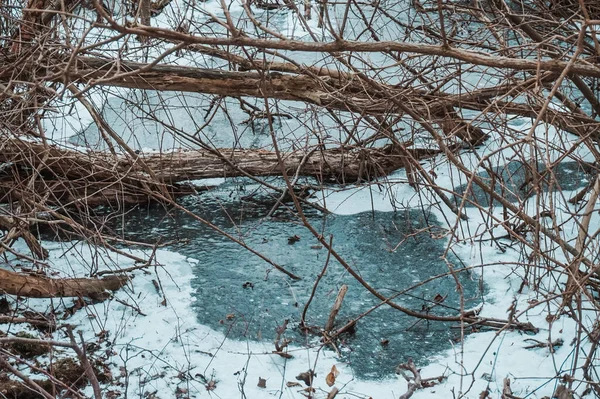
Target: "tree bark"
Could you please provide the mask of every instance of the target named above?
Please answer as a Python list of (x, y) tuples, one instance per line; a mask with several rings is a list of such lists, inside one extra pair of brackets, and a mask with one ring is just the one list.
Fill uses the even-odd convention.
[[(205, 178), (247, 176), (273, 176), (281, 174), (280, 162), (275, 152), (257, 149), (235, 150), (231, 149), (178, 151), (167, 153), (142, 153), (138, 155), (154, 173), (156, 181), (148, 175), (137, 160), (125, 155), (112, 155), (99, 152), (74, 150), (13, 139), (5, 141), (0, 147), (0, 163), (12, 163), (12, 173), (0, 175), (0, 202), (10, 202), (40, 193), (51, 193), (44, 198), (47, 204), (72, 206), (81, 203), (90, 206), (105, 204), (134, 204), (148, 202), (159, 185), (167, 185), (167, 189), (176, 197), (194, 192), (189, 186), (176, 184), (185, 181)], [(401, 151), (391, 146), (383, 148), (305, 150), (281, 154), (287, 172), (294, 175), (300, 168), (299, 175), (312, 176), (322, 181), (335, 181), (341, 183), (353, 183), (359, 180), (370, 180), (385, 176), (395, 170), (405, 166), (406, 156)], [(403, 149), (417, 160), (435, 156), (436, 150), (409, 148)], [(32, 169), (44, 178), (37, 178), (33, 186), (29, 183)]]
[[(285, 73), (275, 72), (230, 71), (164, 64), (150, 64), (121, 61), (116, 65), (114, 60), (89, 57), (77, 57), (69, 64), (56, 60), (50, 63), (51, 67), (46, 67), (45, 73), (58, 82), (64, 82), (65, 76), (72, 82), (79, 82), (91, 85), (110, 86), (149, 90), (193, 92), (234, 97), (244, 96), (304, 102), (326, 108), (372, 115), (390, 113), (403, 114), (402, 110), (395, 108), (390, 98), (400, 99), (416, 113), (431, 115), (434, 123), (442, 127), (446, 135), (455, 134), (472, 145), (480, 144), (486, 137), (481, 130), (465, 122), (451, 108), (458, 108), (511, 114), (529, 117), (539, 114), (539, 107), (503, 101), (493, 101), (497, 97), (502, 97), (515, 86), (506, 84), (495, 87), (482, 89), (462, 95), (451, 95), (443, 93), (432, 94), (422, 90), (384, 85), (382, 90), (375, 90), (361, 83), (358, 77), (350, 73), (336, 73), (323, 69), (319, 77), (315, 68), (307, 68), (307, 75), (297, 68), (283, 63), (278, 64)], [(542, 121), (581, 136), (590, 134), (591, 127), (597, 127), (598, 121), (585, 115), (549, 110), (552, 114), (544, 115)], [(10, 80), (15, 78), (11, 69), (0, 73), (0, 79)], [(240, 64), (241, 56), (231, 61)], [(593, 132), (590, 137), (597, 139), (599, 135)]]
[(82, 297), (101, 298), (105, 296), (107, 291), (114, 291), (120, 289), (129, 280), (123, 276), (108, 276), (101, 279), (81, 278), (69, 278), (53, 279), (43, 276), (28, 275), (11, 271), (0, 269), (0, 291), (6, 294), (37, 298), (66, 297)]
[[(429, 101), (423, 105), (423, 97), (426, 93), (409, 88), (400, 88), (393, 86), (383, 86), (384, 90), (374, 90), (363, 84), (356, 75), (348, 74), (333, 76), (312, 76), (300, 74), (283, 74), (279, 72), (241, 72), (163, 64), (151, 64), (121, 61), (117, 67), (113, 60), (89, 57), (76, 57), (74, 61), (49, 60), (50, 66), (44, 72), (53, 77), (48, 80), (64, 83), (65, 75), (70, 82), (82, 82), (92, 85), (109, 86), (148, 90), (193, 92), (232, 97), (244, 97), (271, 98), (280, 100), (299, 101), (330, 109), (367, 114), (403, 113), (389, 101), (390, 97), (398, 98), (418, 109), (416, 112), (425, 112), (434, 118), (433, 122), (440, 125), (446, 135), (455, 135), (472, 145), (480, 145), (487, 137), (480, 129), (467, 123), (456, 114), (447, 112), (453, 103)], [(8, 69), (4, 74), (0, 73), (0, 79), (15, 79)], [(31, 71), (37, 68), (37, 64), (23, 70)], [(23, 75), (22, 79), (29, 79)]]

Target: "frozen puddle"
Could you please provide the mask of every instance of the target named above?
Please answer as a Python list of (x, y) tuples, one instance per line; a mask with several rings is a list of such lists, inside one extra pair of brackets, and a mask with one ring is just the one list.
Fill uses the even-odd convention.
[[(248, 245), (302, 278), (299, 282), (291, 280), (259, 258), (188, 216), (166, 211), (159, 206), (128, 213), (125, 232), (139, 232), (131, 238), (150, 242), (180, 240), (183, 244), (169, 248), (197, 261), (192, 264), (194, 275), (191, 282), (195, 299), (193, 306), (199, 323), (214, 328), (235, 339), (258, 341), (268, 344), (274, 341), (277, 327), (289, 320), (288, 328), (283, 337), (293, 340), (293, 346), (319, 345), (319, 334), (303, 334), (298, 327), (303, 308), (309, 297), (316, 278), (325, 264), (327, 252), (303, 226), (282, 216), (268, 219), (264, 218), (275, 201), (262, 199), (217, 201), (211, 194), (188, 200), (186, 206), (199, 215), (241, 239)], [(445, 240), (431, 238), (443, 232), (427, 227), (437, 225), (434, 216), (424, 211), (407, 211), (397, 212), (370, 212), (353, 215), (329, 215), (325, 217), (314, 212), (308, 219), (326, 237), (333, 236), (334, 247), (363, 278), (384, 295), (390, 296), (430, 277), (449, 272), (443, 258)], [(419, 321), (383, 305), (359, 321), (355, 333), (343, 336), (338, 345), (342, 360), (349, 364), (358, 378), (378, 378), (392, 375), (396, 365), (411, 357), (421, 364), (433, 355), (449, 348), (459, 332), (442, 323)], [(307, 313), (307, 324), (319, 327), (324, 326), (340, 286), (347, 283), (349, 289), (337, 320), (338, 327), (381, 302), (369, 293), (332, 258)], [(436, 296), (447, 297), (442, 305), (434, 305), (434, 314), (458, 314), (459, 300), (454, 279), (447, 275), (398, 297), (395, 302), (417, 311), (432, 305)], [(469, 308), (478, 304), (482, 295), (476, 275), (464, 272), (459, 274)], [(464, 266), (453, 256), (450, 260), (456, 269)]]

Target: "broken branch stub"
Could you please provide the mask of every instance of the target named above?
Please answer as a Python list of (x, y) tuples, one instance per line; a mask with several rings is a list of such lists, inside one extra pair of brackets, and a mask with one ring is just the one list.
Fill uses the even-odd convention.
[(330, 332), (334, 328), (335, 320), (338, 314), (343, 302), (343, 300), (348, 290), (348, 286), (344, 284), (340, 288), (330, 314), (327, 322), (325, 326), (325, 331)]

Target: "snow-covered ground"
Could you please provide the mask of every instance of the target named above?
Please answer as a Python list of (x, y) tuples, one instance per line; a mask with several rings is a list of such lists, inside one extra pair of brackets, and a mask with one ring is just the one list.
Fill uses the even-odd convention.
[[(133, 271), (130, 283), (110, 300), (84, 307), (64, 321), (75, 326), (88, 343), (98, 343), (101, 349), (94, 356), (105, 357), (112, 370), (114, 382), (102, 388), (128, 398), (209, 397), (228, 398), (302, 398), (310, 395), (305, 384), (295, 377), (311, 369), (315, 371), (313, 398), (326, 398), (332, 389), (325, 380), (334, 365), (339, 371), (334, 385), (340, 390), (336, 398), (397, 398), (407, 391), (407, 381), (401, 377), (382, 380), (361, 380), (354, 377), (351, 368), (341, 362), (330, 349), (322, 347), (317, 339), (310, 348), (291, 343), (288, 349), (292, 359), (273, 354), (274, 344), (229, 339), (225, 334), (198, 323), (194, 308), (196, 299), (190, 282), (194, 267), (204, 260), (189, 258), (177, 253), (158, 249), (154, 255), (161, 267)], [(492, 398), (500, 398), (505, 378), (510, 379), (513, 394), (518, 397), (540, 398), (552, 395), (564, 375), (571, 373), (575, 365), (581, 366), (588, 342), (584, 340), (580, 349), (572, 345), (580, 329), (576, 323), (565, 315), (553, 320), (546, 317), (557, 312), (561, 298), (553, 297), (564, 283), (564, 276), (550, 272), (539, 279), (541, 290), (535, 291), (526, 286), (521, 294), (523, 253), (509, 247), (502, 251), (490, 241), (482, 242), (468, 239), (470, 234), (485, 232), (486, 216), (473, 208), (468, 212), (469, 220), (457, 222), (455, 217), (444, 205), (435, 205), (432, 210), (444, 228), (467, 234), (446, 240), (467, 266), (477, 266), (488, 289), (480, 315), (506, 319), (511, 312), (522, 322), (530, 322), (541, 330), (535, 337), (516, 331), (489, 331), (467, 334), (462, 342), (454, 342), (452, 349), (438, 354), (426, 365), (420, 365), (422, 378), (445, 377), (439, 384), (416, 391), (413, 398), (481, 398), (481, 393), (488, 388)], [(407, 183), (403, 170), (390, 177), (383, 192), (362, 187), (339, 190), (325, 189), (313, 196), (335, 213), (352, 214), (374, 210), (392, 211), (406, 207), (430, 206), (423, 203)], [(58, 276), (84, 276), (91, 268), (134, 267), (131, 259), (78, 243), (61, 243), (45, 242), (44, 246), (50, 250), (49, 262)], [(79, 104), (69, 118), (56, 118), (48, 128), (56, 140), (62, 132), (82, 132), (93, 120)], [(555, 215), (559, 223), (566, 220), (561, 233), (571, 241), (577, 234), (577, 224), (568, 215), (576, 209), (563, 201), (556, 207), (562, 211)], [(429, 165), (441, 186), (452, 189), (457, 171), (440, 160)], [(291, 14), (282, 17), (285, 35), (306, 39), (306, 31)], [(493, 164), (505, 164), (515, 155), (526, 156), (526, 147), (498, 152), (491, 160)], [(31, 299), (19, 305), (45, 312), (58, 301)], [(552, 352), (547, 348), (528, 348), (532, 338), (542, 342), (561, 340), (565, 343)], [(599, 316), (592, 309), (581, 314), (585, 324), (591, 330)], [(218, 2), (206, 2), (206, 10), (219, 15), (221, 10)], [(573, 375), (575, 389), (581, 394), (585, 386), (577, 382), (582, 378), (580, 370)], [(166, 13), (155, 22), (169, 25), (176, 14)], [(89, 97), (96, 104), (108, 104), (108, 99), (90, 92)], [(558, 142), (555, 131), (540, 132), (549, 143)], [(555, 161), (561, 152), (548, 149), (546, 161)], [(225, 315), (215, 315), (225, 325), (236, 322)], [(598, 215), (593, 216), (590, 231), (595, 231), (599, 224)], [(477, 168), (477, 159), (473, 157), (466, 160), (469, 167)], [(230, 10), (234, 16), (243, 14), (239, 5)], [(15, 333), (25, 325), (10, 326), (9, 333)], [(52, 337), (57, 340), (66, 340), (60, 330)], [(147, 257), (151, 254), (132, 249), (138, 256)], [(526, 133), (529, 125), (512, 126)], [(131, 120), (123, 119), (121, 125), (131, 128)], [(564, 254), (554, 251), (558, 260), (565, 260)], [(502, 210), (498, 208), (491, 213), (501, 218)], [(316, 31), (316, 18), (308, 23)], [(535, 204), (534, 196), (528, 200), (529, 207)], [(502, 227), (497, 227), (496, 235), (503, 235)], [(167, 60), (184, 64), (190, 60)], [(240, 248), (240, 257), (250, 256)], [(492, 144), (487, 153), (498, 150)], [(586, 159), (587, 154), (578, 154), (580, 159)], [(157, 48), (154, 56), (165, 48)], [(91, 387), (85, 393), (91, 397)]]
[[(134, 271), (127, 287), (115, 293), (114, 298), (79, 310), (65, 322), (76, 326), (88, 342), (94, 342), (107, 349), (106, 362), (111, 366), (114, 382), (103, 389), (122, 393), (122, 397), (189, 397), (250, 398), (275, 397), (302, 398), (308, 395), (307, 386), (295, 377), (311, 369), (316, 371), (313, 398), (325, 398), (332, 389), (325, 380), (333, 365), (340, 371), (334, 386), (340, 389), (337, 398), (395, 398), (407, 391), (407, 382), (402, 377), (380, 380), (360, 380), (353, 377), (351, 368), (341, 362), (332, 350), (322, 347), (317, 339), (310, 348), (291, 343), (287, 352), (294, 357), (288, 359), (273, 353), (274, 344), (229, 339), (225, 334), (198, 323), (194, 310), (195, 297), (190, 282), (194, 267), (204, 260), (188, 258), (174, 252), (159, 249), (154, 256), (161, 267)], [(506, 319), (512, 308), (519, 321), (532, 323), (541, 331), (534, 336), (515, 331), (490, 331), (467, 334), (462, 342), (454, 343), (452, 349), (431, 358), (429, 365), (420, 365), (422, 378), (446, 377), (441, 383), (417, 391), (413, 398), (447, 398), (464, 394), (468, 398), (477, 398), (488, 388), (492, 398), (500, 397), (505, 379), (509, 377), (514, 396), (537, 398), (551, 396), (563, 376), (570, 374), (575, 362), (580, 366), (588, 343), (584, 340), (580, 352), (572, 344), (578, 332), (577, 324), (565, 315), (553, 321), (546, 317), (558, 309), (561, 297), (551, 298), (565, 280), (559, 275), (549, 273), (539, 281), (541, 289), (537, 292), (526, 287), (521, 294), (517, 293), (522, 281), (522, 253), (507, 247), (504, 252), (490, 243), (460, 239), (450, 242), (456, 254), (469, 266), (478, 265), (488, 289), (481, 311), (482, 316)], [(372, 210), (391, 211), (400, 206), (423, 206), (405, 181), (404, 171), (399, 171), (391, 177), (386, 191), (380, 192), (366, 188), (356, 188), (337, 191), (325, 190), (314, 197), (324, 199), (328, 208), (336, 213), (351, 214)], [(135, 266), (131, 260), (113, 253), (109, 254), (79, 243), (49, 243), (45, 246), (50, 250), (49, 264), (63, 276), (86, 275), (92, 266), (101, 269), (117, 265), (121, 268)], [(471, 210), (467, 221), (457, 231), (480, 231), (485, 222), (481, 213)], [(445, 163), (434, 166), (440, 183), (451, 187), (451, 170)], [(562, 339), (564, 343), (552, 353), (548, 348), (525, 348), (533, 343), (531, 338), (544, 342)], [(449, 220), (446, 228), (452, 228), (456, 218), (445, 207), (433, 208), (439, 221)], [(49, 300), (28, 300), (27, 306), (46, 312), (51, 304)], [(572, 221), (561, 227), (566, 237), (576, 237), (577, 229)], [(592, 310), (582, 316), (588, 328), (592, 329), (597, 316)], [(225, 325), (236, 322), (225, 315), (215, 315)], [(584, 385), (575, 382), (574, 387), (581, 393)], [(54, 338), (61, 341), (65, 338), (59, 330)], [(133, 250), (138, 256), (147, 257), (149, 253)], [(265, 379), (266, 386), (259, 387), (259, 379)], [(248, 256), (240, 247), (240, 257)], [(596, 215), (591, 225), (598, 226)], [(582, 379), (577, 372), (574, 380)]]
[[(129, 397), (148, 397), (149, 393), (161, 398), (172, 397), (183, 389), (189, 397), (213, 396), (224, 398), (238, 397), (242, 391), (250, 398), (269, 396), (302, 398), (305, 392), (306, 385), (287, 387), (286, 382), (297, 382), (296, 376), (312, 368), (317, 375), (312, 386), (317, 390), (315, 397), (326, 397), (330, 389), (324, 379), (334, 365), (340, 372), (335, 384), (340, 390), (339, 397), (359, 397), (394, 398), (406, 391), (406, 383), (402, 378), (379, 381), (361, 381), (353, 378), (351, 369), (338, 361), (333, 351), (319, 347), (318, 341), (311, 349), (290, 345), (289, 352), (294, 358), (286, 359), (272, 353), (274, 344), (227, 339), (224, 334), (197, 323), (192, 304), (194, 300), (190, 283), (194, 265), (202, 260), (186, 258), (176, 253), (159, 250), (156, 254), (158, 262), (166, 266), (147, 273), (137, 272), (128, 287), (116, 293), (114, 299), (84, 308), (65, 321), (76, 326), (88, 342), (102, 342), (101, 347), (110, 347), (112, 352), (108, 360), (115, 378), (114, 385), (104, 389), (127, 393)], [(567, 371), (572, 364), (574, 351), (569, 344), (576, 334), (576, 326), (569, 318), (562, 318), (548, 329), (546, 307), (525, 313), (519, 320), (530, 321), (542, 331), (534, 337), (515, 332), (485, 332), (468, 335), (462, 344), (456, 344), (453, 350), (438, 355), (420, 372), (424, 378), (443, 376), (449, 377), (442, 384), (416, 392), (415, 398), (446, 398), (453, 393), (469, 392), (466, 397), (479, 397), (479, 393), (489, 387), (493, 398), (501, 391), (504, 377), (511, 377), (514, 394), (518, 396), (542, 397), (552, 393), (558, 381), (553, 379)], [(536, 295), (514, 295), (520, 282), (506, 277), (510, 270), (488, 268), (484, 279), (491, 289), (483, 311), (483, 315), (504, 318), (515, 297), (519, 312), (524, 311)], [(483, 257), (486, 262), (499, 258), (495, 250), (477, 245), (462, 247), (465, 259), (476, 263)], [(51, 251), (51, 262), (56, 266), (79, 271), (77, 256), (63, 255), (63, 249), (55, 244)], [(527, 337), (541, 340), (563, 338), (565, 345), (552, 354), (546, 349), (525, 349)], [(47, 309), (48, 301), (31, 299), (29, 305), (40, 310)], [(153, 280), (159, 281), (167, 300), (163, 306), (163, 297), (156, 289)], [(258, 387), (259, 378), (266, 378), (266, 388)], [(129, 266), (127, 259), (119, 258), (118, 263), (123, 267)], [(216, 387), (209, 392), (207, 388), (210, 381), (215, 381)], [(139, 308), (144, 315), (122, 303), (127, 303)], [(79, 248), (83, 257), (87, 258), (85, 248)], [(229, 323), (225, 315), (214, 315)], [(503, 254), (500, 261), (507, 262), (507, 256)], [(55, 338), (64, 339), (60, 331)]]

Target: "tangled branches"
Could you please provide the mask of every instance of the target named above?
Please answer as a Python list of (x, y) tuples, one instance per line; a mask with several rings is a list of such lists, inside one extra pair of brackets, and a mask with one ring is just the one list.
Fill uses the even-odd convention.
[[(241, 239), (190, 210), (180, 200), (209, 190), (211, 184), (197, 179), (242, 177), (277, 194), (267, 218), (282, 208), (307, 229), (349, 275), (380, 302), (415, 318), (458, 323), (462, 334), (480, 329), (539, 331), (523, 318), (543, 306), (550, 326), (565, 314), (578, 325), (575, 360), (569, 371), (568, 387), (599, 392), (596, 370), (600, 279), (597, 212), (600, 118), (600, 10), (595, 2), (577, 1), (415, 1), (363, 3), (351, 0), (343, 4), (218, 3), (215, 11), (196, 3), (180, 8), (172, 2), (141, 1), (117, 3), (32, 0), (25, 6), (5, 1), (0, 22), (0, 228), (5, 232), (0, 249), (11, 267), (17, 258), (43, 270), (48, 254), (40, 237), (80, 240), (135, 260), (142, 269), (156, 264), (124, 249), (125, 245), (156, 249), (159, 243), (141, 243), (117, 233), (114, 222), (136, 206), (158, 202), (220, 232), (292, 279), (302, 278), (251, 247)], [(403, 306), (365, 280), (306, 216), (307, 208), (326, 212), (327, 204), (298, 194), (352, 186), (379, 187), (392, 194), (399, 184), (407, 185), (423, 209), (430, 208), (444, 217), (449, 246), (443, 256), (461, 297), (460, 308), (453, 316), (436, 314), (433, 306), (417, 310)], [(500, 252), (515, 251), (517, 265), (505, 274), (518, 275), (521, 293), (530, 290), (528, 309), (511, 306), (505, 318), (484, 317), (466, 308), (462, 286), (450, 259), (456, 248), (466, 243), (491, 245)], [(272, 15), (289, 17), (294, 23), (273, 22)], [(96, 295), (99, 279), (87, 279)], [(120, 277), (110, 289), (119, 289), (126, 280)], [(70, 294), (88, 296), (80, 292), (84, 279)], [(58, 288), (44, 295), (67, 295)], [(413, 363), (407, 369), (418, 377)], [(17, 245), (22, 238), (28, 251)], [(267, 176), (281, 177), (274, 184)]]

